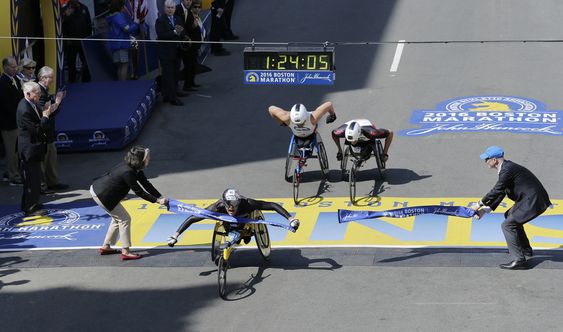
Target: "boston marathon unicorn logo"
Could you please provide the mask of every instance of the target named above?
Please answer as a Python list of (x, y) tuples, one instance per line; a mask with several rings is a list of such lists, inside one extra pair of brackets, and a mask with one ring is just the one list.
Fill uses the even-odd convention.
[(245, 83), (258, 83), (259, 79), (259, 75), (255, 72), (247, 72), (245, 76)]
[(413, 136), (428, 135), (437, 133), (498, 131), (505, 132), (553, 135), (563, 135), (561, 128), (561, 111), (548, 111), (542, 103), (534, 100), (519, 97), (499, 96), (477, 96), (452, 99), (438, 104), (435, 110), (415, 110), (411, 117), (411, 123), (422, 126), (420, 128), (403, 130), (400, 134), (406, 136)]

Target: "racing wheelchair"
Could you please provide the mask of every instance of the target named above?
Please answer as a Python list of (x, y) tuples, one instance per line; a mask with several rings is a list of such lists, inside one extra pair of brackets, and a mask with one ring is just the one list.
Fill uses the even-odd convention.
[[(307, 161), (310, 158), (315, 158), (319, 160), (321, 171), (324, 177), (326, 177), (329, 171), (329, 165), (325, 147), (319, 134), (316, 132), (312, 139), (309, 139), (305, 141), (300, 141), (300, 139), (292, 135), (289, 146), (285, 166), (285, 180), (288, 182), (293, 182), (293, 198), (296, 205), (298, 204), (299, 188)], [(296, 161), (296, 167), (292, 168), (293, 161)]]
[(386, 166), (384, 156), (382, 142), (376, 138), (374, 144), (355, 147), (351, 145), (347, 145), (343, 154), (340, 166), (343, 180), (346, 176), (347, 164), (350, 158), (351, 166), (348, 175), (350, 201), (355, 205), (356, 193), (356, 177), (359, 170), (369, 160), (371, 156), (374, 156), (377, 164), (377, 171), (379, 178), (383, 179), (383, 171)]
[[(233, 224), (217, 220), (212, 237), (211, 259), (218, 266), (218, 289), (220, 297), (224, 299), (227, 293), (227, 273), (229, 266), (229, 259), (236, 246), (241, 245), (241, 240), (246, 244), (250, 242), (251, 237), (254, 237), (260, 254), (266, 262), (270, 260), (271, 244), (268, 229), (266, 224)], [(259, 220), (265, 220), (261, 211), (253, 211), (249, 216), (250, 219)], [(231, 238), (230, 233), (232, 236), (234, 231), (241, 235), (236, 238)]]

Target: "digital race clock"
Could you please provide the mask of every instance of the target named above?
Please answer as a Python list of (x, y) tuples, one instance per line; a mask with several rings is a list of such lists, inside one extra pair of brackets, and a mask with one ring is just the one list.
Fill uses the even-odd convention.
[(311, 48), (257, 48), (253, 49), (249, 47), (244, 50), (244, 70), (294, 70), (317, 71), (334, 71), (334, 48)]
[(335, 59), (333, 47), (248, 47), (244, 49), (244, 80), (245, 84), (273, 84), (296, 85), (330, 85), (334, 84)]

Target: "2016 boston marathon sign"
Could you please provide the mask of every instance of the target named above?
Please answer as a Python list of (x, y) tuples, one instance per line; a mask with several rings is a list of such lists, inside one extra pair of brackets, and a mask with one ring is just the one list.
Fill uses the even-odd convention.
[(261, 71), (253, 70), (244, 70), (244, 83), (251, 85), (334, 85), (335, 73), (331, 71), (291, 71), (283, 70), (285, 71), (265, 70)]
[(411, 117), (411, 124), (421, 125), (419, 128), (403, 130), (399, 135), (408, 136), (417, 136), (444, 133), (467, 132), (505, 132), (535, 134), (554, 135), (558, 136), (562, 135), (561, 126), (561, 111), (547, 110), (544, 104), (538, 101), (521, 97), (501, 96), (472, 96), (448, 100), (441, 103), (433, 110), (415, 110)]

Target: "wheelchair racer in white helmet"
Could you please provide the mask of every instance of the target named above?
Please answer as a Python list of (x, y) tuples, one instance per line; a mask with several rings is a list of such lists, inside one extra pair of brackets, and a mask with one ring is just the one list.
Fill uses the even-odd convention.
[(273, 105), (269, 107), (268, 111), (271, 117), (275, 119), (280, 125), (289, 127), (296, 138), (297, 145), (301, 147), (312, 141), (313, 135), (316, 135), (317, 126), (321, 118), (327, 113), (330, 113), (326, 120), (326, 123), (330, 123), (336, 121), (336, 114), (331, 102), (325, 102), (316, 108), (313, 112), (309, 112), (304, 105), (299, 103), (294, 105), (289, 111)]

